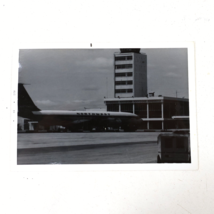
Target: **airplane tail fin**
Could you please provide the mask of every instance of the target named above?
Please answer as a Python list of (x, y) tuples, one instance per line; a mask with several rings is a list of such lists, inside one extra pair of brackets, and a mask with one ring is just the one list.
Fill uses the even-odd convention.
[(18, 86), (18, 116), (29, 118), (32, 114), (32, 111), (40, 111), (40, 109), (35, 105), (25, 88), (23, 83), (19, 83)]

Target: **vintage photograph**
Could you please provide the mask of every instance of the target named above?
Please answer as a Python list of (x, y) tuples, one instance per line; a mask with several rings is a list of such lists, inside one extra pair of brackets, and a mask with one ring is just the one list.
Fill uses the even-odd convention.
[(188, 62), (188, 48), (135, 48), (101, 49), (90, 48), (86, 49), (19, 49), (18, 96), (17, 143), (17, 165), (42, 164), (166, 164), (191, 163), (191, 155), (189, 95)]

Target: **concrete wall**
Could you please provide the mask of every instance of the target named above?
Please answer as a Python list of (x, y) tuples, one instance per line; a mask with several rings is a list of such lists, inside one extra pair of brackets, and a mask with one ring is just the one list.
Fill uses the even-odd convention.
[(147, 57), (146, 55), (134, 53), (134, 88), (134, 97), (146, 97), (147, 95)]

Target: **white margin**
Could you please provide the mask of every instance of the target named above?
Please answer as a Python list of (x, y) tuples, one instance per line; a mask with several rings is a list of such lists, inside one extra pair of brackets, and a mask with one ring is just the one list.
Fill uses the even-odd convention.
[[(198, 158), (197, 123), (196, 95), (195, 63), (195, 51), (194, 42), (157, 42), (135, 43), (95, 43), (91, 43), (42, 43), (24, 44), (14, 45), (13, 58), (12, 70), (11, 83), (12, 90), (11, 99), (11, 119), (10, 117), (11, 125), (11, 140), (10, 144), (12, 149), (10, 155), (11, 153), (11, 171), (27, 171), (36, 172), (41, 171), (45, 172), (52, 171), (58, 172), (59, 171), (92, 171), (96, 170), (100, 171), (111, 170), (150, 170), (148, 171), (155, 170), (175, 171), (182, 170), (198, 170)], [(17, 109), (17, 101), (18, 73), (19, 49), (70, 49), (74, 48), (79, 49), (87, 49), (120, 48), (134, 48), (180, 48), (188, 48), (188, 60), (189, 92), (190, 114), (190, 131), (191, 153), (191, 164), (159, 164), (155, 163), (137, 164), (76, 164), (54, 165), (17, 165)]]

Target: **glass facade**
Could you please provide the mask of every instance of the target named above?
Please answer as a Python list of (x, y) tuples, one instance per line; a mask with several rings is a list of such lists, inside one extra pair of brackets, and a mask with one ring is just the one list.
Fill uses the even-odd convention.
[(188, 102), (176, 101), (165, 101), (164, 104), (164, 117), (167, 118), (172, 118), (172, 116), (188, 116), (189, 114), (189, 104)]
[(149, 118), (161, 118), (162, 116), (161, 107), (161, 103), (149, 103)]
[(119, 112), (119, 104), (108, 104), (107, 107), (107, 111)]
[(162, 121), (150, 121), (149, 124), (149, 129), (155, 129), (159, 130), (160, 129), (161, 131), (162, 127)]
[(139, 115), (141, 118), (147, 118), (147, 104), (145, 103), (135, 103), (135, 114)]
[[(114, 111), (119, 112), (119, 108), (121, 112), (126, 112), (133, 113), (133, 107), (134, 109), (134, 113), (145, 120), (142, 121), (141, 128), (144, 129), (162, 130), (163, 129), (167, 130), (168, 129), (189, 129), (189, 120), (188, 118), (182, 119), (172, 119), (173, 116), (189, 116), (189, 102), (185, 100), (186, 101), (178, 100), (174, 99), (174, 100), (170, 99), (160, 100), (150, 100), (149, 98), (141, 101), (129, 100), (126, 101), (121, 99), (117, 101), (119, 103), (114, 102), (112, 105), (110, 101), (107, 104), (107, 111)], [(129, 89), (118, 89), (120, 93), (123, 92), (127, 91)], [(160, 119), (162, 118), (162, 100), (163, 102), (163, 114), (164, 120)], [(148, 104), (148, 108), (149, 112), (147, 112), (147, 106)], [(149, 118), (147, 118), (147, 115), (149, 115)], [(119, 107), (120, 104), (120, 108)]]
[(133, 104), (121, 104), (121, 112), (126, 112), (133, 113)]

